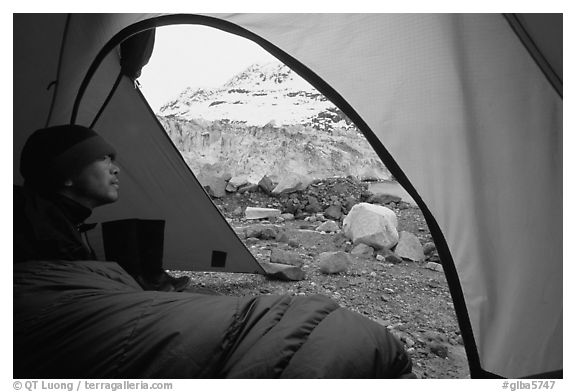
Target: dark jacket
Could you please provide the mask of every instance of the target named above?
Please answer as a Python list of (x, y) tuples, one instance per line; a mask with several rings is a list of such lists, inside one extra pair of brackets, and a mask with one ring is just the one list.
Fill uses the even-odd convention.
[(44, 195), (26, 186), (14, 186), (13, 214), (14, 252), (14, 263), (32, 260), (96, 260), (94, 253), (83, 239), (81, 233), (84, 220), (91, 214), (91, 210), (62, 195), (56, 194), (50, 194)]

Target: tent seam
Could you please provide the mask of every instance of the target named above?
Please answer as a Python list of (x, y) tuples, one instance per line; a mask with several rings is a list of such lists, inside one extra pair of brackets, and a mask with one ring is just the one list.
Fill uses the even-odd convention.
[(51, 83), (48, 87), (49, 89), (52, 83), (54, 83), (54, 90), (48, 114), (45, 125), (45, 127), (48, 127), (51, 119), (58, 91), (62, 62), (64, 51), (66, 38), (68, 34), (68, 30), (70, 22), (71, 14), (67, 14), (66, 19), (62, 40), (61, 41), (61, 45), (59, 54), (57, 71), (56, 76), (56, 80)]

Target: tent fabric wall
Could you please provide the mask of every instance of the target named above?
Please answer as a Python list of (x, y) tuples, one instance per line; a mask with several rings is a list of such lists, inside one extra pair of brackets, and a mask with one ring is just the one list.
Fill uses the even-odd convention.
[[(366, 122), (398, 163), (434, 215), (447, 239), (462, 285), (484, 369), (512, 378), (562, 368), (562, 105), (562, 101), (502, 17), (494, 14), (454, 15), (431, 15), (329, 15), (293, 18), (289, 15), (268, 15), (264, 26), (259, 17), (251, 15), (230, 16), (231, 20), (267, 39), (304, 63), (342, 95)], [(530, 338), (510, 337), (531, 325)], [(321, 31), (310, 40), (310, 31)]]
[(59, 55), (66, 23), (67, 16), (60, 14), (14, 14), (13, 42), (14, 70), (13, 78), (14, 86), (13, 91), (14, 103), (13, 107), (14, 135), (13, 139), (14, 163), (14, 184), (22, 181), (18, 171), (20, 152), (28, 135), (34, 130), (45, 126), (50, 109), (53, 95), (57, 85), (51, 83), (57, 79)]
[[(461, 284), (482, 368), (505, 377), (520, 377), (562, 369), (562, 101), (501, 15), (493, 14), (351, 14), (217, 14), (209, 17), (230, 22), (261, 38), (310, 69), (318, 80), (327, 83), (367, 126), (368, 137), (375, 137), (380, 156), (390, 154), (443, 232)], [(210, 201), (174, 149), (138, 91), (125, 79), (95, 127), (119, 147), (122, 170), (122, 201), (98, 212), (97, 219), (108, 220), (129, 217), (153, 218), (168, 217), (166, 261), (169, 266), (190, 269), (210, 269), (209, 256), (203, 249), (224, 250), (235, 257), (233, 270), (251, 269), (255, 262)], [(75, 15), (71, 17), (52, 120), (53, 125), (69, 122), (80, 85), (97, 54), (115, 35), (138, 22), (152, 20), (161, 15)], [(119, 70), (118, 53), (112, 50), (95, 73), (80, 104), (77, 123), (89, 124), (110, 89)], [(49, 71), (29, 85), (25, 74), (15, 79), (15, 108), (39, 94), (39, 108), (44, 109), (46, 93), (39, 91), (54, 78), (51, 73), (57, 60), (47, 52)], [(15, 111), (15, 153), (31, 131), (42, 126), (42, 121), (26, 119)], [(63, 30), (50, 30), (57, 43)]]

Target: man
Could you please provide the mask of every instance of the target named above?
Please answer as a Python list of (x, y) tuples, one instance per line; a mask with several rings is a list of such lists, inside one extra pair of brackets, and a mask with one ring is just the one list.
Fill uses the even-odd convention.
[[(118, 201), (120, 185), (119, 176), (120, 170), (115, 161), (116, 150), (92, 129), (77, 125), (62, 125), (38, 130), (32, 134), (26, 143), (21, 154), (20, 171), (25, 180), (24, 187), (14, 187), (14, 262), (33, 260), (96, 260), (95, 255), (83, 233), (89, 225), (83, 224), (94, 208)], [(144, 289), (169, 291), (182, 289), (190, 281), (187, 277), (175, 279), (167, 274), (160, 268), (153, 276), (134, 275)]]

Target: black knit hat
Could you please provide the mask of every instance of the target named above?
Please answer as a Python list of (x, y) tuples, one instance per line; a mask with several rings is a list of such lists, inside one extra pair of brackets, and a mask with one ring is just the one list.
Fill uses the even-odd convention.
[(114, 157), (116, 153), (113, 147), (92, 129), (77, 125), (61, 125), (37, 130), (28, 138), (22, 150), (20, 162), (20, 172), (28, 184), (39, 186), (57, 186), (62, 181), (98, 159), (107, 155)]

